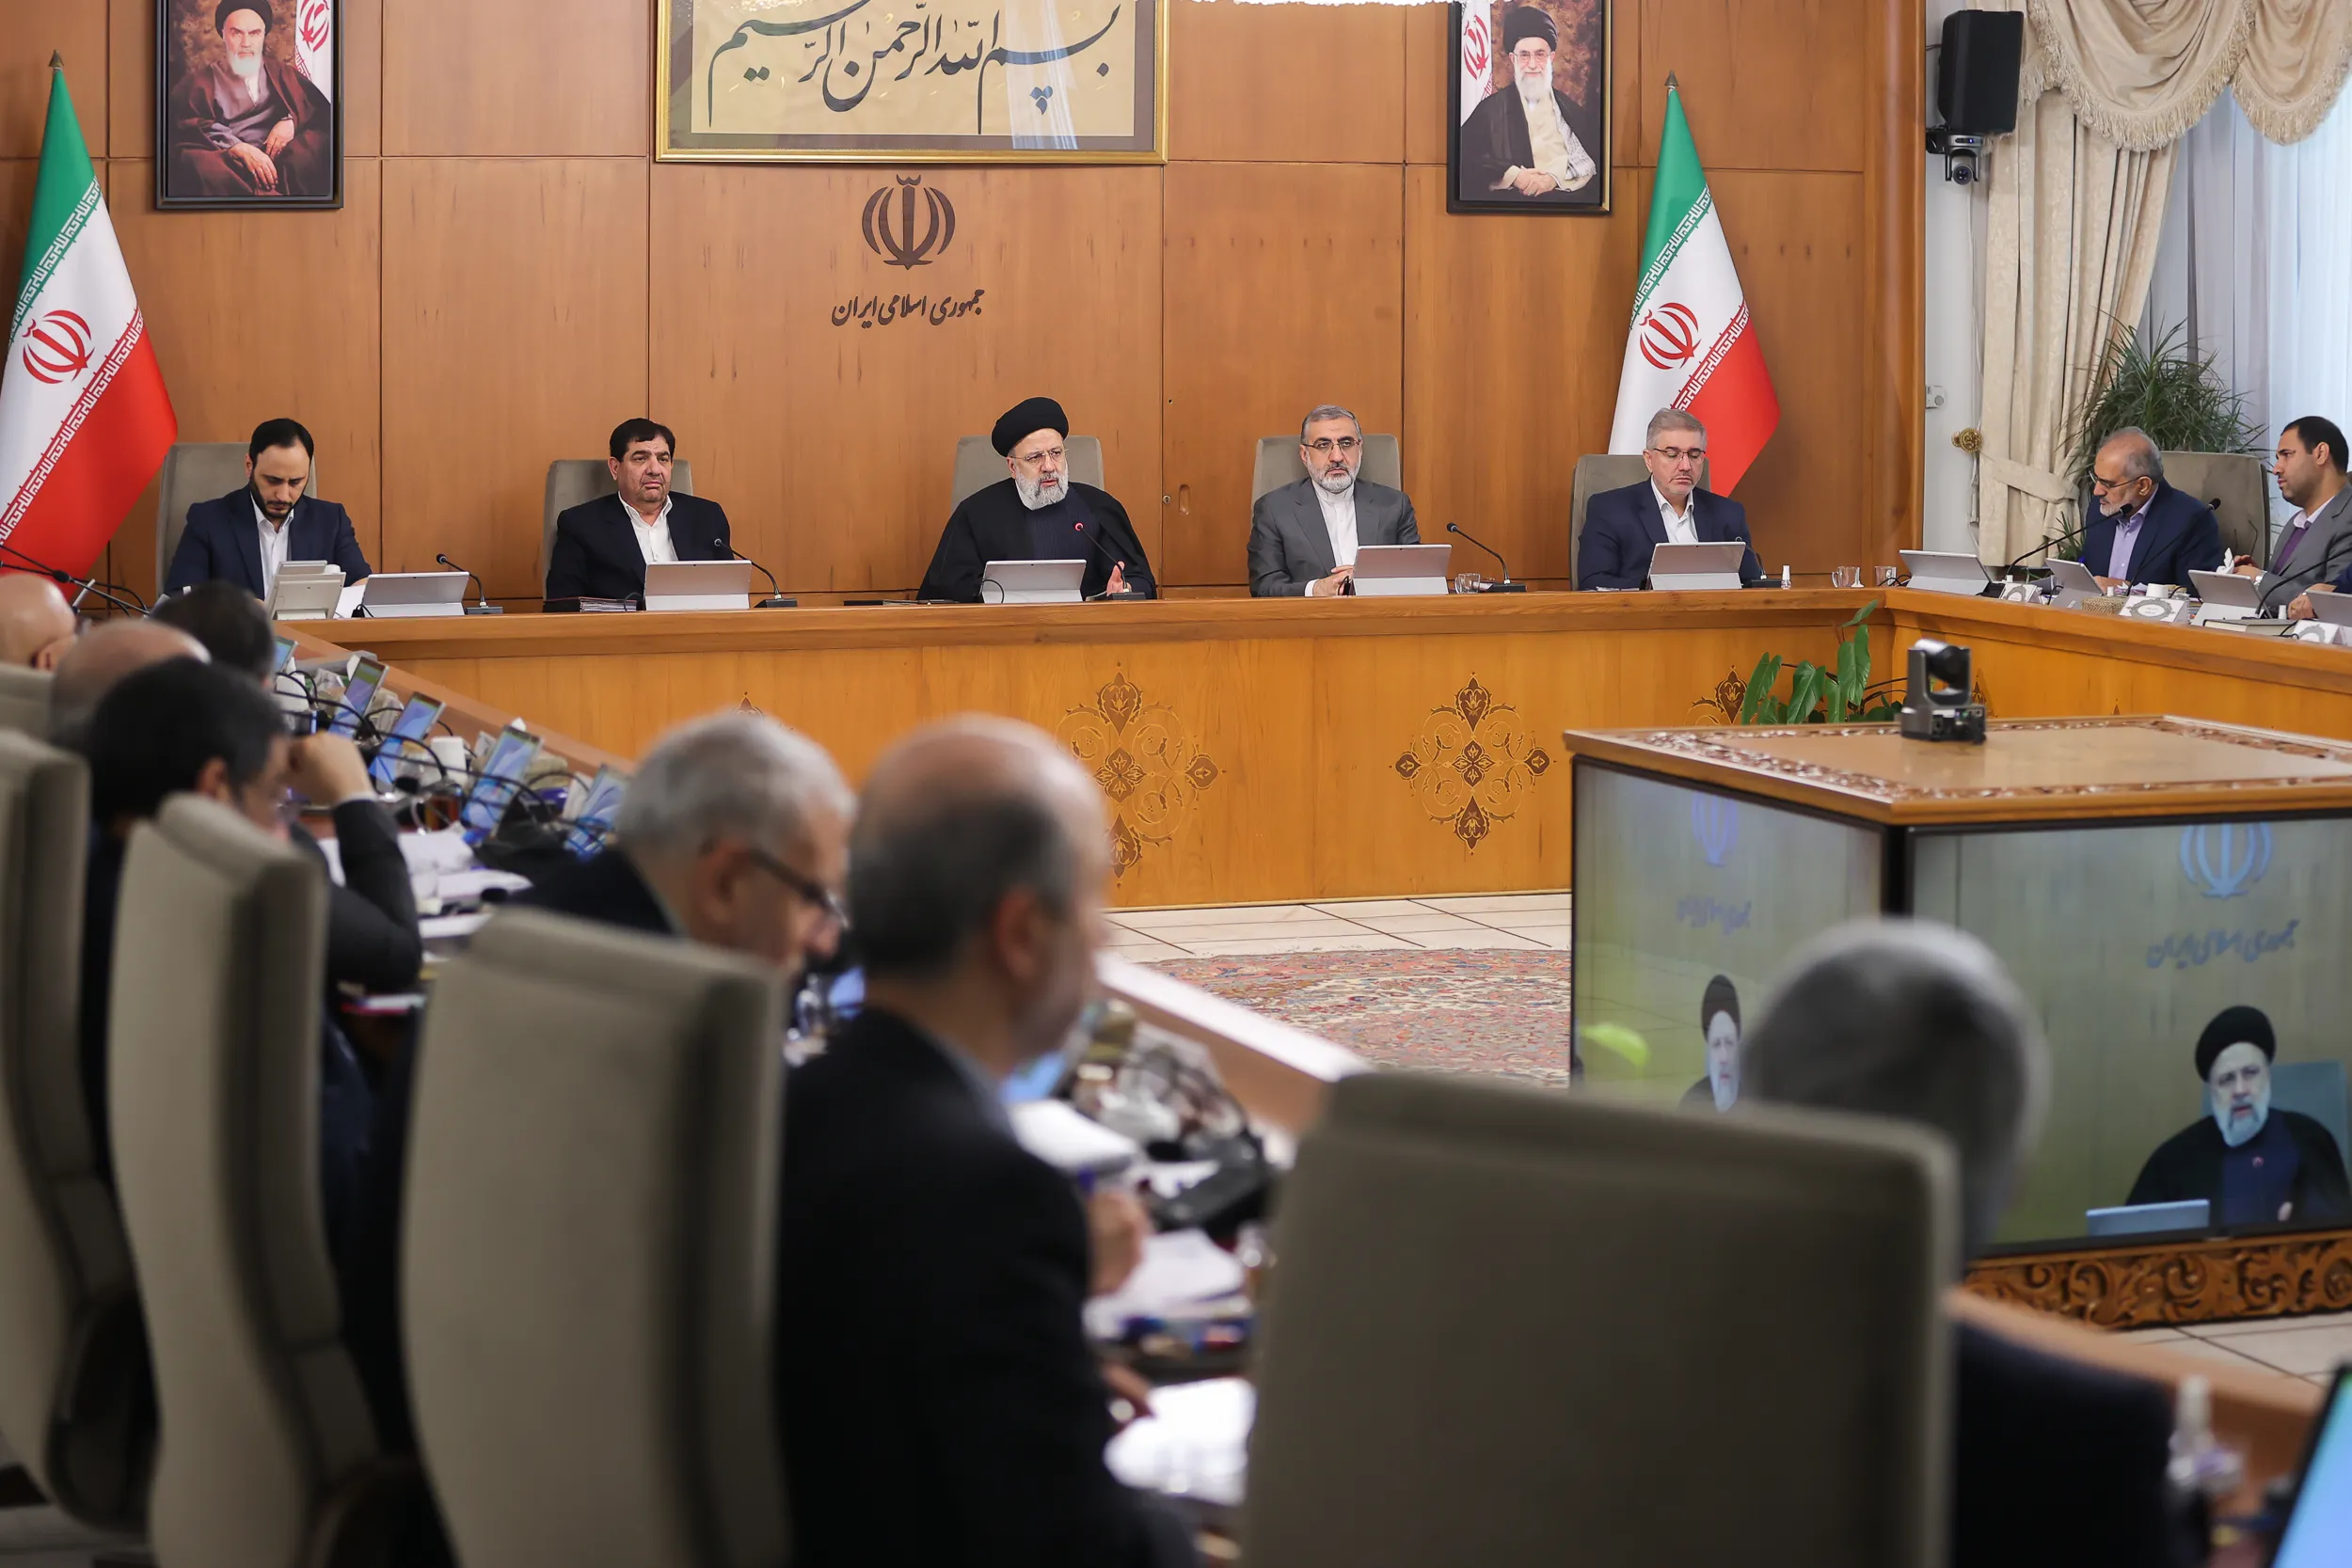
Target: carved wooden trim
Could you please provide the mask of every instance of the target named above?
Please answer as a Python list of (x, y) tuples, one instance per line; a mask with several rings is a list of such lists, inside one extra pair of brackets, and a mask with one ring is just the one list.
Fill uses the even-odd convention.
[(2275, 1317), (2352, 1308), (2352, 1229), (2258, 1239), (2235, 1238), (1979, 1259), (1963, 1283), (1972, 1293), (2063, 1316), (2104, 1328), (2137, 1328), (2181, 1323)]

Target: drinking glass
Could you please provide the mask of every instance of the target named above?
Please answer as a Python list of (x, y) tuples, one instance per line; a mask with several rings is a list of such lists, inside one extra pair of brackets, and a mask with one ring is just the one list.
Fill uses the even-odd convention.
[(1831, 575), (1833, 586), (1839, 588), (1859, 588), (1862, 583), (1862, 569), (1858, 566), (1839, 566), (1834, 568)]
[(1895, 566), (1882, 565), (1876, 568), (1876, 578), (1878, 586), (1884, 588), (1892, 588), (1899, 585), (1900, 577), (1900, 569)]

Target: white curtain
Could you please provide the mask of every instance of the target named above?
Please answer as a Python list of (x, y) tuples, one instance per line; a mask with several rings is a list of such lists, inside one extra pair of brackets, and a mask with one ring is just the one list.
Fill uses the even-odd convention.
[(2265, 231), (2268, 249), (2268, 352), (2265, 423), (2271, 436), (2289, 419), (2319, 413), (2343, 425), (2352, 425), (2352, 110), (2341, 100), (2311, 137), (2288, 147), (2273, 147), (2268, 151)]

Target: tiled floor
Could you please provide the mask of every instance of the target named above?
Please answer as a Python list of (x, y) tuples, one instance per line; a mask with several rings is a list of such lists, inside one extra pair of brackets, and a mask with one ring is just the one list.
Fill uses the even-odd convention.
[(1566, 952), (1568, 945), (1569, 895), (1559, 893), (1348, 901), (1314, 904), (1116, 911), (1110, 950), (1133, 960), (1338, 951), (1401, 951), (1470, 948)]
[(2133, 1331), (2125, 1337), (2137, 1340), (2163, 1342), (2176, 1352), (2225, 1363), (2296, 1375), (2322, 1385), (2329, 1381), (2336, 1364), (2352, 1358), (2352, 1312), (2290, 1318)]

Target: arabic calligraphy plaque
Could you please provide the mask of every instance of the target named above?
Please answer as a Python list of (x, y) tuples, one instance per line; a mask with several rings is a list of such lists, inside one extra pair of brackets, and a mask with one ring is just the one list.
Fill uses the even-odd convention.
[(670, 160), (735, 159), (1026, 163), (1157, 162), (1165, 156), (1165, 0), (660, 0), (660, 155)]

